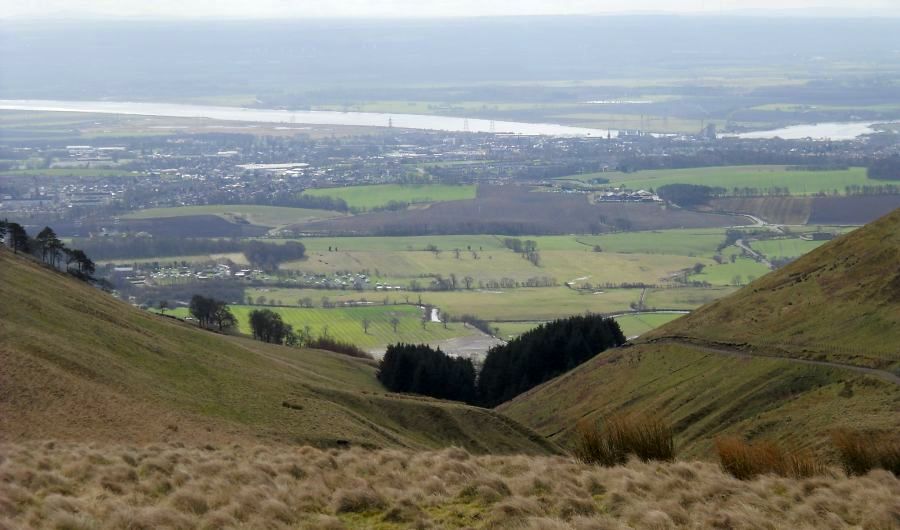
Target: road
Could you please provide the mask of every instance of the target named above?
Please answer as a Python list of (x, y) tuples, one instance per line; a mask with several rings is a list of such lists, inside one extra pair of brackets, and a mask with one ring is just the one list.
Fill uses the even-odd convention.
[(749, 244), (745, 243), (743, 239), (738, 239), (735, 241), (735, 245), (742, 249), (757, 261), (766, 265), (770, 269), (774, 268), (771, 262), (762, 255), (757, 252), (750, 247)]
[(796, 358), (777, 355), (743, 351), (705, 344), (698, 344), (693, 341), (670, 337), (663, 337), (642, 343), (645, 344), (676, 344), (686, 346), (701, 351), (736, 357), (757, 357), (781, 360), (796, 363), (817, 366), (822, 366), (858, 372), (866, 375), (870, 375), (900, 386), (900, 377), (890, 372), (882, 370), (828, 361), (822, 361)]

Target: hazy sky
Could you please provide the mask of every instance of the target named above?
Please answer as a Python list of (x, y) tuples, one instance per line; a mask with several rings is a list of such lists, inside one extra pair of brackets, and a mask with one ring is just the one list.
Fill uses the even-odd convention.
[(710, 13), (764, 10), (798, 10), (804, 14), (851, 14), (877, 16), (900, 14), (900, 0), (29, 0), (0, 0), (0, 17), (11, 18), (175, 17), (199, 18), (244, 17), (260, 18), (307, 17), (430, 17), (453, 16), (594, 14), (652, 11), (683, 13)]

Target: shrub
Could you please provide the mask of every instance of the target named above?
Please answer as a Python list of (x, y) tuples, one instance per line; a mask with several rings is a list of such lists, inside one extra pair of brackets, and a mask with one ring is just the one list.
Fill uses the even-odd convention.
[(785, 451), (772, 441), (761, 441), (751, 444), (737, 437), (725, 437), (716, 439), (715, 446), (722, 469), (740, 480), (747, 480), (761, 474), (774, 474), (787, 477), (802, 478), (823, 474), (826, 468), (820, 459), (809, 450)]
[(666, 461), (673, 460), (675, 455), (674, 435), (670, 426), (658, 417), (647, 415), (611, 416), (601, 425), (584, 421), (578, 425), (576, 433), (575, 453), (578, 458), (587, 463), (595, 463), (606, 467), (626, 463), (628, 455), (634, 455), (643, 461), (659, 460)]
[(881, 434), (844, 430), (832, 432), (832, 441), (837, 450), (841, 464), (847, 473), (853, 475), (863, 475), (875, 468), (880, 468), (890, 471), (894, 474), (900, 476), (900, 439), (887, 433)]
[(348, 356), (366, 359), (373, 359), (372, 355), (351, 343), (334, 339), (330, 337), (321, 337), (308, 340), (305, 344), (306, 347), (316, 349), (325, 350), (346, 355)]

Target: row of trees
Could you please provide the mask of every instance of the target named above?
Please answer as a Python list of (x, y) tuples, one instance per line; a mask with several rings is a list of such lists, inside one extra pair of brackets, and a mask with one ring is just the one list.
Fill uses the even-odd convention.
[(277, 244), (266, 243), (254, 240), (243, 244), (241, 250), (251, 265), (269, 271), (277, 270), (280, 263), (287, 261), (295, 261), (305, 258), (305, 247), (302, 243), (294, 241), (289, 241), (281, 245)]
[(713, 197), (722, 195), (726, 192), (724, 188), (690, 184), (676, 184), (678, 183), (661, 186), (656, 190), (659, 197), (668, 202), (676, 204), (685, 207), (691, 207), (701, 205), (706, 203)]
[[(220, 331), (226, 331), (236, 327), (237, 321), (227, 304), (223, 301), (198, 295), (194, 295), (190, 301), (189, 310), (191, 314), (197, 321), (201, 327), (209, 329), (216, 328)], [(161, 303), (160, 310), (164, 309)]]
[(475, 368), (470, 359), (449, 356), (439, 349), (435, 350), (426, 345), (396, 344), (388, 347), (377, 372), (377, 377), (390, 391), (421, 394), (439, 398), (474, 403), (478, 402), (475, 382)]
[(867, 167), (867, 174), (869, 178), (884, 180), (900, 180), (900, 155), (893, 155), (893, 156), (875, 160)]
[(426, 345), (397, 344), (389, 346), (380, 364), (377, 377), (390, 391), (408, 392), (493, 407), (552, 378), (572, 369), (610, 347), (615, 347), (625, 343), (625, 337), (615, 320), (597, 315), (587, 315), (567, 318), (542, 325), (505, 344), (489, 350), (480, 374), (476, 375), (474, 367), (469, 359), (451, 357)]
[(280, 314), (274, 311), (267, 309), (252, 310), (249, 315), (249, 321), (254, 339), (269, 343), (291, 345), (296, 345), (299, 340), (291, 325), (284, 322)]
[(68, 248), (57, 236), (52, 228), (46, 227), (39, 232), (34, 238), (30, 238), (25, 228), (18, 223), (0, 220), (0, 242), (5, 242), (16, 253), (30, 253), (43, 262), (57, 269), (62, 269), (64, 264), (66, 271), (83, 280), (91, 280), (96, 268), (94, 263), (83, 250)]
[(477, 389), (480, 403), (486, 406), (493, 407), (552, 378), (572, 369), (608, 348), (622, 345), (626, 339), (615, 319), (594, 315), (570, 317), (544, 324), (523, 334), (504, 345), (495, 346), (488, 351), (478, 381)]

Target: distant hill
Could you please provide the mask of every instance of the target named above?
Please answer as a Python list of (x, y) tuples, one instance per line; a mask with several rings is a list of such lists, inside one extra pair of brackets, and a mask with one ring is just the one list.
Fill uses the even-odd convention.
[(631, 347), (609, 350), (581, 366), (500, 406), (500, 410), (554, 440), (565, 444), (576, 423), (583, 418), (598, 418), (615, 412), (648, 411), (658, 412), (675, 425), (679, 445), (688, 454), (705, 454), (717, 434), (739, 433), (752, 438), (766, 436), (800, 445), (821, 445), (827, 440), (827, 431), (839, 427), (897, 431), (900, 427), (900, 379), (897, 375), (900, 364), (900, 209), (872, 223), (830, 242), (793, 263), (754, 282), (739, 291), (651, 332)]
[(240, 442), (302, 443), (323, 446), (403, 447), (417, 449), (456, 445), (477, 452), (553, 453), (558, 449), (529, 430), (495, 412), (447, 402), (387, 393), (376, 379), (373, 363), (326, 352), (273, 346), (242, 338), (217, 335), (174, 320), (141, 311), (81, 282), (0, 247), (0, 442), (48, 439), (126, 443), (182, 442), (193, 444)]

